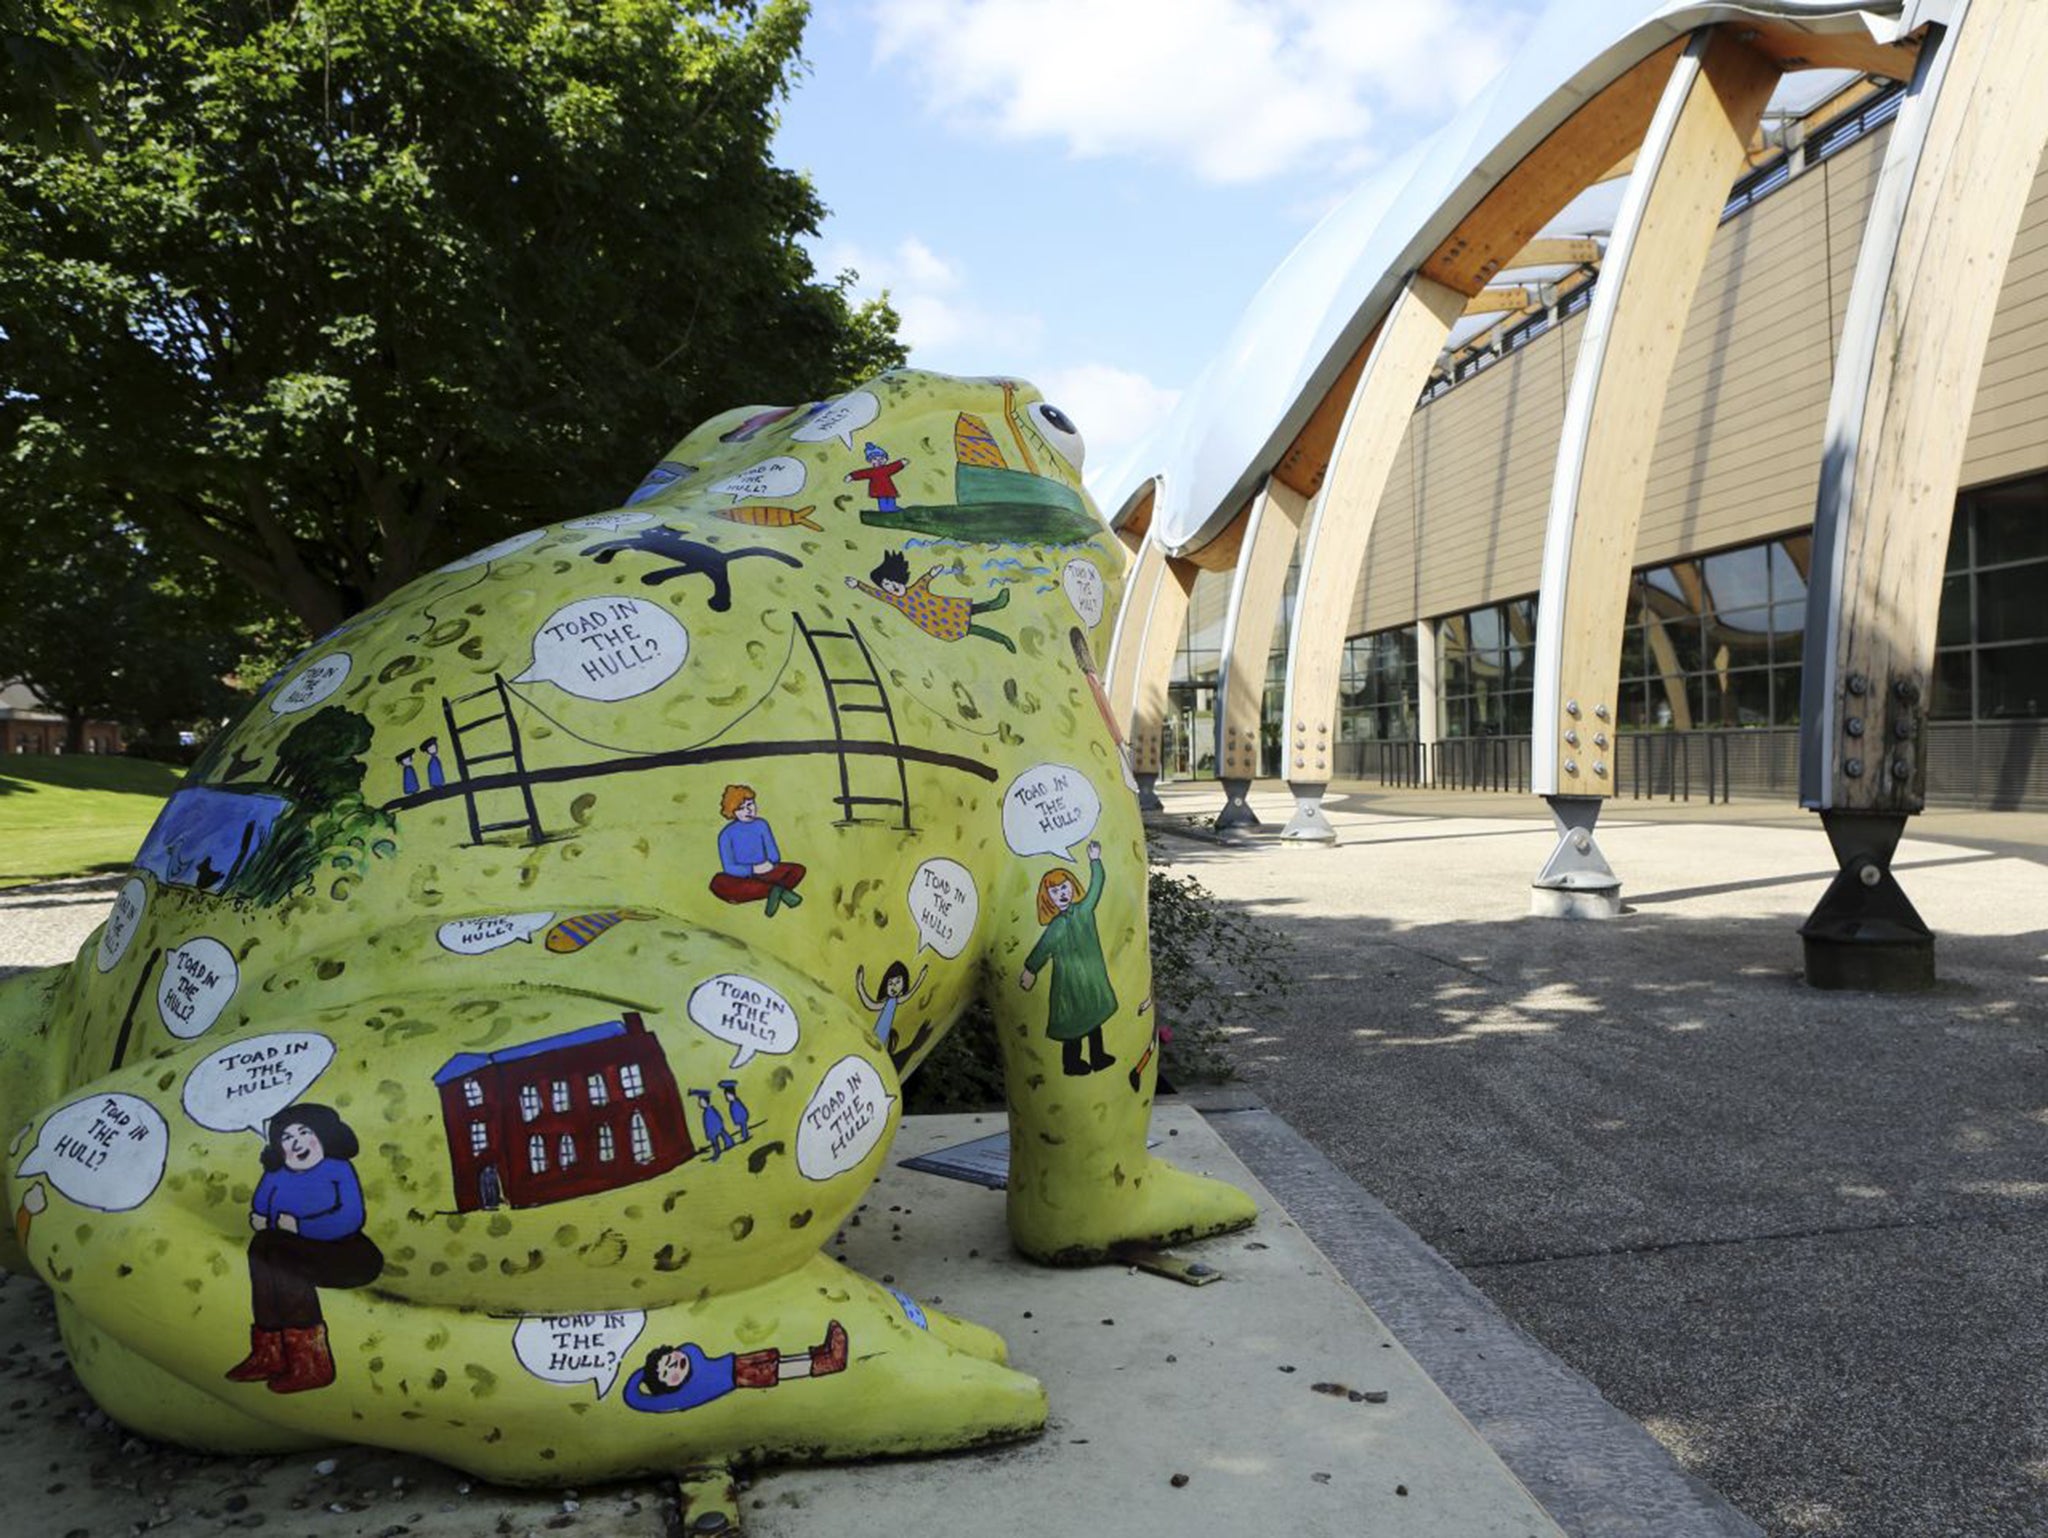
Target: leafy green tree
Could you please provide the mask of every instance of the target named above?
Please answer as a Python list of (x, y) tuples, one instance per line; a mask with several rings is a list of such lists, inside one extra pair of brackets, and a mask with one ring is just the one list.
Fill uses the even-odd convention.
[(80, 4), (63, 8), (66, 70), (28, 75), (0, 94), (0, 491), (0, 506), (90, 496), (153, 541), (196, 550), (321, 633), (436, 562), (534, 523), (614, 504), (683, 429), (725, 407), (812, 398), (902, 359), (887, 304), (850, 304), (845, 280), (821, 282), (802, 243), (824, 212), (809, 182), (769, 160), (775, 109), (797, 67), (806, 6), (798, 0), (216, 0), (179, 7)]
[(152, 556), (133, 533), (100, 518), (17, 512), (0, 563), (0, 679), (24, 679), (66, 720), (70, 749), (80, 752), (87, 720), (113, 720), (159, 744), (175, 742), (178, 729), (218, 719), (237, 706), (238, 696), (223, 680), (235, 669), (248, 640), (251, 617), (242, 594), (221, 592), (201, 563), (188, 559), (167, 563)]

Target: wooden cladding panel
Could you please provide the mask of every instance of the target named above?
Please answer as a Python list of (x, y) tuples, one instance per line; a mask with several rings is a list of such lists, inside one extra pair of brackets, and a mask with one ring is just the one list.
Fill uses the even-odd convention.
[(2038, 169), (1994, 319), (1992, 335), (1978, 387), (1961, 479), (1965, 485), (1997, 481), (2048, 467), (2048, 157)]

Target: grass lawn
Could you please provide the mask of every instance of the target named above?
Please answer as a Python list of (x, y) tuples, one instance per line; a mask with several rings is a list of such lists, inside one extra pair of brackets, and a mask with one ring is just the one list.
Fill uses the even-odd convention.
[(165, 800), (181, 784), (182, 770), (163, 764), (120, 756), (72, 755), (11, 755), (0, 759), (0, 888), (57, 877), (125, 869)]

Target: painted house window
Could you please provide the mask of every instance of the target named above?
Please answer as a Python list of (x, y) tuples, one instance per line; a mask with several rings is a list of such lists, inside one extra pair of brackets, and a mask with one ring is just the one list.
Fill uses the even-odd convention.
[(616, 1151), (613, 1130), (609, 1124), (602, 1124), (598, 1127), (597, 1156), (600, 1162), (613, 1162)]
[(589, 1101), (592, 1106), (608, 1105), (610, 1097), (607, 1083), (604, 1073), (591, 1073), (586, 1081)]
[(630, 1063), (620, 1066), (620, 1080), (623, 1093), (626, 1098), (639, 1098), (644, 1092), (642, 1071), (639, 1065)]
[(551, 1092), (551, 1107), (555, 1113), (565, 1113), (570, 1109), (571, 1103), (569, 1083), (565, 1080), (552, 1081)]
[(560, 1167), (565, 1170), (573, 1166), (577, 1161), (577, 1151), (575, 1143), (571, 1135), (565, 1133), (560, 1136), (558, 1142), (558, 1159)]
[(519, 1096), (522, 1120), (530, 1122), (540, 1115), (541, 1103), (538, 1087), (529, 1084), (521, 1086)]
[(654, 1157), (653, 1147), (644, 1116), (636, 1111), (631, 1120), (630, 1134), (633, 1158), (636, 1163), (650, 1163)]
[(482, 1105), (484, 1098), (482, 1087), (474, 1078), (464, 1080), (462, 1090), (465, 1105), (472, 1108)]
[(529, 1144), (529, 1167), (531, 1172), (537, 1174), (545, 1172), (549, 1166), (545, 1136), (537, 1134), (530, 1137)]
[(482, 1121), (472, 1121), (469, 1126), (470, 1142), (473, 1154), (482, 1154), (486, 1149), (489, 1141), (486, 1123)]

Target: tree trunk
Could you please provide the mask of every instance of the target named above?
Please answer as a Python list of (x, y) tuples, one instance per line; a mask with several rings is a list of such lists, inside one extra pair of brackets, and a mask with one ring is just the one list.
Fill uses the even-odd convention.
[(86, 716), (83, 711), (65, 711), (66, 725), (66, 753), (84, 753), (86, 745), (85, 736)]

